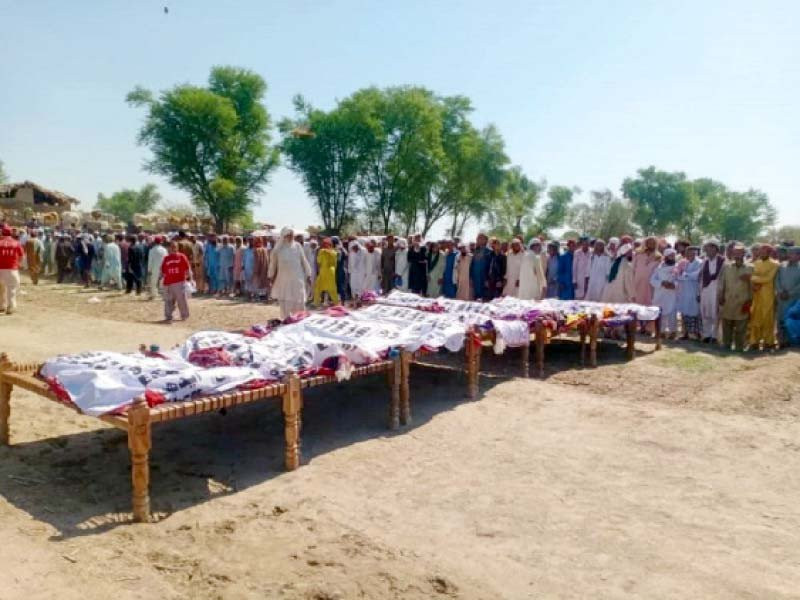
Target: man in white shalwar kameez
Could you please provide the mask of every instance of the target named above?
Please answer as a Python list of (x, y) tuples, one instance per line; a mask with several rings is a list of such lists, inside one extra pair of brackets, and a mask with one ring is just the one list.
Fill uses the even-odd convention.
[(699, 280), (700, 292), (700, 310), (702, 333), (702, 342), (707, 343), (716, 343), (719, 323), (718, 319), (719, 305), (717, 294), (717, 283), (726, 260), (719, 252), (719, 240), (711, 239), (705, 243), (706, 256), (702, 263)]
[(589, 276), (589, 271), (592, 254), (588, 237), (582, 236), (579, 241), (581, 247), (575, 251), (573, 259), (573, 280), (575, 291), (575, 300), (583, 300), (587, 292), (587, 284)]
[(598, 239), (594, 245), (594, 251), (591, 257), (589, 272), (589, 280), (585, 300), (594, 302), (598, 302), (602, 301), (605, 288), (607, 284), (612, 262), (611, 257), (605, 252), (605, 241)]
[(359, 303), (362, 293), (366, 290), (367, 274), (366, 269), (367, 267), (365, 255), (366, 251), (356, 239), (349, 243), (348, 266), (349, 279), (351, 293), (354, 303)]
[(653, 303), (661, 309), (661, 333), (669, 332), (669, 338), (674, 338), (677, 332), (677, 285), (676, 262), (676, 251), (672, 248), (666, 248), (663, 253), (663, 262), (654, 270), (650, 280), (653, 291)]
[(399, 278), (399, 283), (396, 287), (400, 290), (406, 292), (408, 291), (408, 285), (409, 267), (407, 254), (408, 252), (408, 246), (406, 238), (399, 238), (396, 243), (397, 248), (395, 254), (395, 277)]
[(522, 245), (520, 239), (514, 238), (511, 242), (511, 248), (506, 258), (506, 281), (502, 295), (519, 298), (520, 288), (520, 275), (524, 253), (522, 249)]
[(374, 240), (370, 239), (367, 243), (364, 254), (365, 258), (365, 290), (381, 292), (381, 250), (377, 248)]
[(161, 268), (164, 257), (168, 254), (167, 250), (163, 244), (163, 238), (160, 236), (155, 236), (154, 245), (149, 249), (147, 257), (147, 268), (149, 287), (149, 299), (153, 299), (158, 295), (159, 289), (159, 283), (161, 275)]
[(544, 272), (541, 250), (542, 244), (538, 238), (534, 238), (529, 241), (528, 246), (529, 250), (525, 252), (521, 262), (520, 271), (519, 298), (526, 300), (539, 300), (544, 297), (546, 290), (547, 284)]
[(305, 255), (303, 246), (294, 240), (293, 232), (291, 228), (286, 227), (281, 230), (280, 238), (270, 255), (269, 268), (269, 279), (272, 283), (271, 288), (271, 297), (279, 302), (281, 318), (285, 319), (294, 313), (304, 310), (310, 287), (312, 272)]

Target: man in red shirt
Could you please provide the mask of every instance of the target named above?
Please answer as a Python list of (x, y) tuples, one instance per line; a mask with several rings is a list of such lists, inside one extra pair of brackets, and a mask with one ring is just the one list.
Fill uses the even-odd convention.
[(20, 286), (19, 269), (19, 263), (24, 254), (22, 247), (18, 241), (12, 237), (12, 232), (10, 227), (3, 225), (0, 231), (0, 313), (12, 314), (16, 308), (16, 296)]
[(176, 302), (183, 321), (189, 317), (186, 288), (186, 283), (191, 275), (191, 266), (186, 256), (179, 251), (177, 241), (172, 241), (169, 246), (169, 254), (164, 257), (161, 266), (161, 277), (164, 290), (165, 308), (165, 322), (171, 323)]

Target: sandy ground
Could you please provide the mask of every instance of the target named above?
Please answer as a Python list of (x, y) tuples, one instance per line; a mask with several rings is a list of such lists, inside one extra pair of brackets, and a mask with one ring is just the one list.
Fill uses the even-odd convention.
[[(616, 344), (603, 344), (597, 370), (578, 369), (576, 346), (567, 343), (550, 346), (545, 381), (516, 379), (517, 354), (487, 358), (478, 401), (464, 401), (464, 379), (459, 373), (416, 368), (412, 376), (413, 426), (392, 434), (385, 429), (387, 392), (382, 378), (308, 392), (304, 414), (304, 467), (290, 474), (282, 471), (282, 420), (277, 405), (262, 404), (153, 427), (151, 496), (157, 523), (129, 524), (129, 470), (125, 434), (18, 389), (12, 399), (12, 447), (0, 449), (0, 599), (215, 598), (799, 598), (800, 589), (800, 358), (794, 353), (744, 358), (698, 351), (698, 346), (671, 346), (657, 354), (643, 341), (635, 362), (627, 363)], [(36, 288), (26, 284), (17, 315), (0, 317), (0, 348), (19, 359), (43, 359), (58, 352), (97, 349), (133, 350), (141, 343), (173, 344), (201, 327), (239, 328), (275, 317), (274, 307), (214, 300), (193, 301), (190, 322), (168, 326), (155, 324), (162, 317), (160, 303), (46, 283)]]

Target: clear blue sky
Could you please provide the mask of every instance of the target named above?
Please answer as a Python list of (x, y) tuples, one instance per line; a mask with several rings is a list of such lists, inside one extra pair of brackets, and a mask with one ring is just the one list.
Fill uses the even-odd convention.
[[(291, 97), (298, 92), (322, 108), (367, 85), (421, 84), (443, 94), (465, 94), (473, 100), (477, 124), (496, 123), (505, 138), (509, 156), (531, 176), (588, 190), (608, 187), (617, 192), (624, 177), (647, 165), (718, 179), (735, 188), (757, 187), (767, 192), (777, 206), (782, 224), (800, 223), (800, 110), (800, 2), (795, 0), (597, 1), (385, 1), (147, 0), (126, 1), (0, 0), (0, 157), (13, 180), (29, 179), (78, 197), (88, 209), (98, 194), (155, 181), (167, 199), (185, 202), (185, 194), (141, 170), (147, 151), (134, 142), (143, 113), (125, 104), (124, 95), (138, 83), (157, 91), (181, 82), (205, 83), (211, 65), (228, 64), (252, 68), (268, 81), (267, 105), (274, 119), (291, 114)], [(302, 226), (319, 221), (298, 179), (282, 167), (274, 176), (255, 214), (261, 219)]]

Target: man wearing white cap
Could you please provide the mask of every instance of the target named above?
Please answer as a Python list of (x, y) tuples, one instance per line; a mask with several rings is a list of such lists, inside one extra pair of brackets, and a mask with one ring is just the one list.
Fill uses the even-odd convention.
[(605, 288), (608, 282), (608, 278), (611, 268), (612, 260), (605, 250), (605, 240), (597, 239), (594, 245), (594, 252), (591, 257), (589, 273), (589, 280), (585, 300), (595, 302), (601, 302)]
[(653, 303), (661, 309), (661, 331), (668, 334), (671, 339), (675, 337), (677, 330), (677, 296), (676, 273), (676, 251), (672, 248), (666, 248), (663, 253), (663, 262), (653, 271), (650, 282), (653, 289)]
[(718, 320), (719, 304), (717, 298), (718, 279), (725, 263), (725, 258), (719, 252), (720, 244), (718, 240), (712, 238), (706, 242), (705, 247), (706, 257), (702, 262), (699, 281), (700, 291), (700, 311), (703, 343), (716, 343), (718, 327)]
[(608, 282), (603, 292), (602, 301), (608, 303), (632, 303), (635, 291), (633, 284), (633, 268), (632, 264), (633, 252), (633, 248), (632, 244), (624, 244), (618, 249), (617, 257), (613, 260), (608, 277)]
[(311, 282), (311, 268), (307, 260), (302, 246), (294, 240), (294, 231), (290, 228), (286, 227), (281, 230), (281, 236), (270, 256), (269, 269), (269, 278), (272, 283), (271, 290), (271, 297), (279, 302), (281, 319), (285, 319), (294, 313), (304, 310)]

